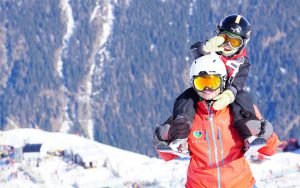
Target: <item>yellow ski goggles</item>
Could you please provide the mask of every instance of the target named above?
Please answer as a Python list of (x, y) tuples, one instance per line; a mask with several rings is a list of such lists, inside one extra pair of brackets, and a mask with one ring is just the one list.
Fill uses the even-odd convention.
[(221, 87), (222, 81), (222, 80), (221, 76), (217, 75), (203, 75), (201, 76), (195, 76), (193, 79), (193, 86), (196, 90), (201, 92), (207, 88), (211, 89), (212, 90), (216, 90)]
[(241, 37), (237, 35), (232, 34), (224, 31), (224, 32), (219, 33), (218, 36), (220, 36), (224, 38), (225, 39), (224, 43), (229, 43), (232, 47), (237, 48), (243, 45), (243, 41), (242, 37)]

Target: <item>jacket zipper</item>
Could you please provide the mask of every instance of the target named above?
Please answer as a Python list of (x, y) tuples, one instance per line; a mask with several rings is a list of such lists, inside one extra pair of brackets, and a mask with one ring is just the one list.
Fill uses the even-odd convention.
[(214, 147), (215, 161), (217, 170), (218, 184), (218, 188), (222, 187), (221, 186), (221, 182), (220, 184), (221, 181), (220, 178), (221, 180), (220, 173), (220, 168), (218, 162), (218, 153), (217, 148), (216, 139), (214, 131), (213, 115), (213, 111), (210, 108), (212, 103), (208, 106), (207, 111), (208, 109), (208, 117), (210, 124), (212, 136)]
[(212, 167), (212, 158), (211, 153), (210, 142), (208, 132), (206, 129), (206, 139), (208, 146), (208, 155), (209, 159), (210, 167)]
[(218, 140), (219, 138), (221, 152), (219, 153), (221, 153), (222, 161), (222, 166), (224, 166), (224, 153), (222, 140), (220, 128), (218, 128)]
[[(208, 148), (208, 155), (210, 167), (212, 167), (212, 156), (210, 142), (209, 135), (207, 130), (205, 130), (205, 137), (207, 142)], [(209, 110), (209, 108), (204, 101), (202, 101), (203, 105)]]

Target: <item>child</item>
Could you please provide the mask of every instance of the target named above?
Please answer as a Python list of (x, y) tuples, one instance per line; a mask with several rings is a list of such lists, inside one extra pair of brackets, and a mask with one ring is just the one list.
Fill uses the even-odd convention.
[[(213, 110), (219, 110), (224, 108), (230, 104), (234, 119), (234, 125), (245, 144), (245, 150), (249, 149), (249, 144), (258, 137), (261, 137), (266, 132), (265, 128), (266, 120), (260, 120), (259, 122), (255, 115), (255, 110), (253, 105), (247, 92), (243, 91), (243, 88), (248, 75), (250, 65), (247, 56), (245, 48), (250, 39), (251, 31), (251, 27), (248, 21), (243, 16), (234, 14), (226, 17), (221, 21), (217, 27), (217, 36), (214, 37), (205, 42), (198, 42), (191, 46), (190, 50), (195, 59), (204, 55), (211, 53), (215, 53), (219, 54), (227, 69), (228, 77), (226, 88), (223, 93), (214, 98)], [(183, 128), (176, 126), (177, 117), (179, 117), (180, 126), (183, 126), (183, 117), (190, 123), (184, 125), (189, 128), (190, 126), (195, 114), (195, 107), (199, 98), (195, 90), (191, 87), (182, 93), (175, 101), (173, 109), (173, 122), (170, 123), (170, 132), (176, 132), (175, 136), (170, 135), (172, 140), (178, 139), (187, 138), (189, 131), (183, 131)], [(182, 134), (178, 135), (178, 128)]]

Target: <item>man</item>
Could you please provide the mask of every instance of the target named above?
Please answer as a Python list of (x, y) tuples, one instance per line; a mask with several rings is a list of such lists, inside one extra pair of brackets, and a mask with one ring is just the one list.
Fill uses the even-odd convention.
[[(188, 131), (187, 143), (190, 155), (190, 162), (187, 173), (187, 178), (186, 187), (191, 188), (199, 187), (238, 188), (242, 187), (246, 188), (250, 188), (254, 187), (255, 181), (248, 163), (245, 158), (242, 150), (243, 146), (243, 140), (239, 136), (237, 130), (233, 128), (233, 116), (232, 112), (228, 106), (219, 110), (215, 110), (213, 106), (216, 101), (212, 100), (226, 90), (227, 72), (224, 64), (218, 55), (210, 54), (199, 58), (194, 61), (191, 67), (190, 74), (190, 80), (194, 90), (199, 97), (195, 109), (196, 112), (193, 118), (193, 123), (184, 116), (178, 115), (175, 123), (171, 117), (165, 124), (156, 128), (154, 134), (154, 145), (158, 152), (161, 158), (167, 161), (176, 158), (177, 155), (161, 152), (159, 146), (162, 145), (168, 145), (173, 141), (179, 138)], [(258, 151), (266, 155), (271, 155), (275, 153), (278, 139), (275, 133), (270, 128), (271, 124), (267, 122), (265, 137), (268, 143)]]

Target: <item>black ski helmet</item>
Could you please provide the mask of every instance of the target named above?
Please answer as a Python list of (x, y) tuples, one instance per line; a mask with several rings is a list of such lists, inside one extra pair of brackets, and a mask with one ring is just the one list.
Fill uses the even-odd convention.
[(251, 33), (251, 26), (247, 19), (240, 15), (236, 14), (232, 14), (232, 15), (227, 16), (221, 21), (217, 27), (218, 34), (220, 32), (225, 31), (241, 36), (243, 40), (243, 44), (236, 53), (240, 53), (244, 48), (250, 39)]

